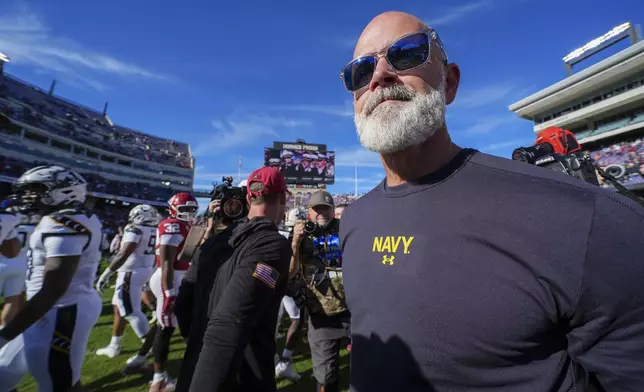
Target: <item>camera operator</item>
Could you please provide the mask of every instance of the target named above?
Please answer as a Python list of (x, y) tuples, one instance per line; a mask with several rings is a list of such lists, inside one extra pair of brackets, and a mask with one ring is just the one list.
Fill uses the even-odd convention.
[[(191, 383), (194, 370), (202, 347), (202, 343), (208, 322), (208, 309), (210, 294), (220, 265), (232, 255), (234, 249), (228, 242), (236, 225), (240, 222), (222, 213), (220, 195), (213, 194), (213, 198), (209, 204), (205, 217), (207, 220), (204, 232), (192, 257), (192, 262), (180, 286), (176, 301), (175, 312), (182, 337), (186, 340), (186, 347), (175, 391), (188, 391)], [(195, 230), (199, 230), (204, 226), (195, 225)]]
[(339, 353), (342, 343), (350, 337), (350, 315), (344, 299), (344, 289), (341, 270), (342, 260), (338, 235), (339, 231), (339, 220), (334, 218), (334, 202), (332, 197), (327, 191), (318, 191), (311, 196), (308, 208), (310, 221), (297, 223), (294, 229), (291, 243), (293, 251), (292, 273), (299, 273), (304, 283), (302, 290), (309, 315), (308, 337), (313, 363), (313, 373), (318, 385), (318, 391), (329, 392), (339, 391)]
[(277, 224), (283, 220), (287, 192), (285, 179), (278, 169), (265, 167), (255, 171), (249, 175), (246, 199), (249, 203), (249, 212), (246, 220), (234, 227), (228, 243), (233, 249), (232, 255), (218, 267), (208, 306), (209, 319), (203, 341), (203, 345), (195, 369), (189, 391), (276, 391), (273, 357), (276, 349), (274, 337), (279, 307), (286, 288), (291, 252), (288, 242), (278, 231)]

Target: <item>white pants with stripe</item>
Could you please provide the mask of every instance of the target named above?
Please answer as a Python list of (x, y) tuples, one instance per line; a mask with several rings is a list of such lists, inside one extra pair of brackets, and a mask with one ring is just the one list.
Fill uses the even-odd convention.
[[(158, 324), (162, 327), (176, 327), (177, 323), (176, 316), (173, 315), (169, 325), (165, 325), (162, 320), (164, 319), (163, 314), (163, 308), (165, 296), (162, 284), (162, 268), (157, 268), (150, 279), (150, 288), (156, 299), (156, 316)], [(186, 271), (180, 271), (174, 270), (173, 287), (178, 289), (184, 276), (185, 276)]]
[(7, 392), (15, 389), (20, 382), (27, 373), (28, 372), (26, 359), (24, 351), (24, 342), (23, 335), (20, 335), (8, 343), (0, 350), (0, 392)]
[(102, 303), (98, 294), (93, 290), (78, 299), (74, 304), (54, 307), (47, 314), (28, 329), (24, 334), (24, 344), (28, 370), (37, 382), (39, 392), (67, 391), (80, 380), (82, 367), (91, 330), (98, 320), (102, 307)]
[(141, 308), (141, 299), (144, 286), (149, 281), (153, 271), (152, 268), (142, 268), (129, 271), (117, 272), (116, 288), (112, 300), (112, 304), (117, 307), (120, 316), (126, 319), (131, 325), (134, 331), (139, 338), (143, 338), (149, 330), (147, 319)]

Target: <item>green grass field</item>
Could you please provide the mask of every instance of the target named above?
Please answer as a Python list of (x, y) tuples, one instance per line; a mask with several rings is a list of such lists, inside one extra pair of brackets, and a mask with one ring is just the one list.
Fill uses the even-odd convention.
[[(112, 319), (111, 290), (107, 290), (103, 297), (103, 309), (102, 314), (91, 335), (88, 346), (82, 373), (82, 382), (88, 392), (96, 391), (117, 392), (134, 392), (147, 391), (148, 384), (151, 379), (151, 375), (135, 375), (123, 376), (121, 371), (127, 358), (135, 354), (139, 346), (140, 342), (131, 329), (127, 327), (124, 335), (121, 354), (113, 359), (95, 355), (96, 350), (107, 345), (111, 337)], [(316, 384), (312, 374), (312, 365), (309, 352), (308, 345), (304, 340), (298, 344), (293, 360), (293, 367), (303, 377), (296, 384), (286, 380), (279, 380), (278, 385), (279, 391), (301, 392), (316, 391)], [(184, 343), (177, 331), (172, 342), (169, 360), (169, 372), (172, 377), (177, 377), (184, 350)], [(341, 383), (343, 390), (348, 391), (348, 373), (349, 359), (347, 350), (342, 350), (341, 355)], [(21, 392), (36, 392), (37, 388), (32, 378), (27, 376), (18, 389)], [(278, 346), (281, 350), (283, 342), (279, 341)]]

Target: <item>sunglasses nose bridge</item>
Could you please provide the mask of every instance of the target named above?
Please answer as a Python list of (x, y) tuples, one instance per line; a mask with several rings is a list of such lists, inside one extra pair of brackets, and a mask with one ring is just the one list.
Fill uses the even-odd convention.
[(373, 89), (379, 86), (387, 86), (393, 84), (398, 77), (398, 74), (395, 69), (390, 63), (387, 58), (386, 52), (384, 53), (380, 53), (374, 57), (376, 58), (376, 63), (374, 67), (374, 71), (371, 80), (369, 84), (370, 89)]

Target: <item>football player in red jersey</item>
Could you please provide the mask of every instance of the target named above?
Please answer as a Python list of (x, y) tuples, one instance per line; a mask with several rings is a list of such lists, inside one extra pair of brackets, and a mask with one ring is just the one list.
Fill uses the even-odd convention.
[[(178, 258), (182, 250), (193, 220), (198, 210), (198, 203), (195, 197), (188, 193), (183, 192), (175, 195), (168, 201), (170, 217), (162, 221), (157, 228), (156, 252), (157, 256), (156, 262), (158, 267), (150, 279), (150, 287), (157, 300), (156, 316), (159, 327), (153, 344), (154, 362), (154, 376), (149, 392), (174, 391), (175, 381), (169, 377), (166, 371), (166, 365), (171, 337), (177, 324), (174, 314), (174, 304), (178, 288), (185, 273), (189, 266), (189, 262), (181, 261)], [(145, 363), (145, 352), (139, 352), (139, 355), (128, 360), (128, 368), (139, 367)]]

